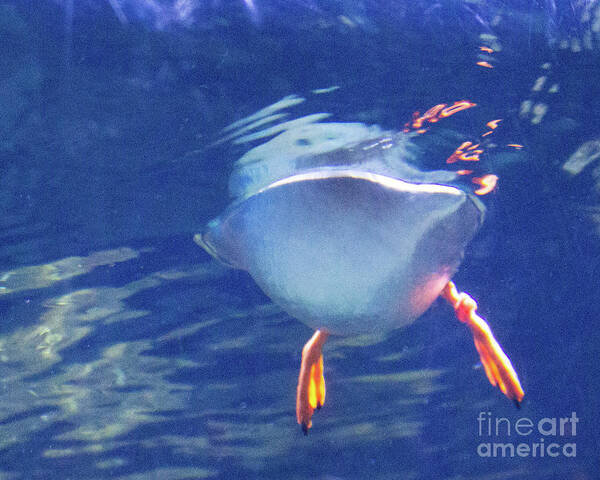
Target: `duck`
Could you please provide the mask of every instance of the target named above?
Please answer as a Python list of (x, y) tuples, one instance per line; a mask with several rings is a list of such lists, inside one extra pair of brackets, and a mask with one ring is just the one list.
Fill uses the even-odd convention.
[(193, 239), (210, 255), (229, 267), (246, 271), (270, 299), (287, 313), (313, 329), (314, 333), (303, 347), (296, 397), (296, 419), (305, 435), (312, 426), (313, 413), (324, 405), (326, 393), (324, 376), (323, 348), (330, 335), (384, 334), (414, 323), (440, 296), (451, 305), (459, 321), (468, 326), (488, 380), (519, 407), (524, 395), (518, 376), (485, 320), (477, 314), (477, 303), (466, 293), (460, 292), (452, 280), (462, 261), (465, 249), (484, 221), (486, 207), (479, 199), (456, 183), (456, 174), (445, 170), (423, 171), (409, 161), (415, 155), (409, 135), (359, 123), (319, 122), (295, 124), (268, 141), (250, 150), (236, 162), (228, 184), (233, 200), (221, 215), (210, 221)]

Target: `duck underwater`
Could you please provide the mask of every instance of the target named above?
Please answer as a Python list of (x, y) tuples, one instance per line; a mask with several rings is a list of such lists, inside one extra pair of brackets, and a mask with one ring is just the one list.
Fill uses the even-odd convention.
[(525, 396), (517, 375), (485, 320), (476, 314), (477, 304), (468, 294), (459, 292), (451, 279), (460, 266), (464, 250), (483, 222), (485, 207), (479, 199), (456, 185), (457, 173), (449, 171), (421, 171), (407, 161), (411, 156), (410, 133), (385, 131), (378, 127), (355, 123), (320, 122), (327, 114), (310, 115), (249, 135), (248, 130), (279, 118), (276, 110), (302, 100), (293, 95), (230, 126), (237, 143), (277, 134), (274, 138), (250, 150), (237, 161), (228, 184), (233, 202), (219, 217), (209, 222), (202, 233), (195, 235), (194, 240), (216, 259), (230, 267), (247, 271), (263, 291), (287, 313), (315, 330), (314, 336), (304, 345), (297, 390), (296, 411), (297, 420), (306, 435), (311, 427), (313, 413), (325, 404), (322, 349), (329, 335), (354, 335), (368, 333), (385, 333), (410, 324), (420, 317), (440, 295), (454, 308), (457, 318), (470, 329), (487, 378), (518, 406)]

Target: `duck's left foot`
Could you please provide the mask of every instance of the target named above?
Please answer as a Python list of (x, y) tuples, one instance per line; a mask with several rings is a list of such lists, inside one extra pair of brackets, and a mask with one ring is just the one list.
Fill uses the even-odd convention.
[(317, 330), (313, 336), (305, 345), (302, 352), (302, 360), (297, 390), (296, 413), (298, 422), (301, 426), (303, 432), (306, 436), (312, 425), (311, 418), (315, 409), (319, 409), (323, 406), (325, 399), (325, 384), (323, 374), (323, 365), (322, 348), (328, 336), (327, 332)]
[(477, 304), (468, 294), (458, 292), (453, 282), (449, 282), (443, 290), (442, 295), (453, 307), (459, 320), (469, 326), (473, 335), (476, 348), (478, 352), (486, 374), (491, 384), (500, 388), (503, 393), (519, 407), (524, 396), (524, 392), (521, 386), (517, 375), (509, 359), (503, 351), (485, 320), (476, 314)]

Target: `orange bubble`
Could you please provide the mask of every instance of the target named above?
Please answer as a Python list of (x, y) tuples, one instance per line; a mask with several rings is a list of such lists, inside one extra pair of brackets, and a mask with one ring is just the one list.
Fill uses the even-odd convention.
[(431, 108), (423, 115), (422, 119), (427, 119), (431, 122), (437, 121), (439, 120), (438, 115), (446, 106), (446, 104), (438, 104)]
[(473, 170), (469, 170), (463, 169), (464, 170), (459, 170), (455, 172), (459, 175), (469, 175), (473, 173)]
[(420, 112), (417, 111), (413, 113), (413, 120), (411, 124), (411, 127), (415, 128), (419, 128), (422, 126), (424, 118), (420, 117)]
[(476, 65), (483, 67), (493, 69), (491, 68), (495, 68), (492, 65), (485, 61), (480, 61), (475, 63), (478, 64)]
[(456, 163), (459, 159), (459, 157), (455, 151), (446, 161), (446, 163), (449, 164)]
[(471, 108), (478, 104), (465, 100), (455, 102), (452, 106), (444, 108), (440, 113), (440, 118), (444, 118), (466, 109)]
[[(478, 144), (473, 145), (472, 142), (466, 141), (461, 144), (455, 151), (446, 161), (447, 165), (459, 161), (479, 161), (479, 155), (483, 153), (485, 150), (476, 148), (480, 145)], [(467, 152), (464, 152), (466, 148)]]
[(479, 155), (484, 152), (482, 151), (484, 150), (476, 150), (470, 154), (464, 153), (458, 156), (461, 161), (478, 161), (480, 160)]
[(498, 178), (496, 175), (491, 174), (487, 174), (482, 177), (477, 177), (472, 179), (472, 182), (476, 184), (482, 187), (473, 192), (477, 195), (485, 195), (489, 193), (495, 189), (497, 184)]
[(494, 50), (488, 47), (484, 46), (480, 46), (479, 49), (482, 51), (489, 53), (493, 53), (494, 51)]
[(517, 144), (507, 144), (507, 146), (512, 147), (518, 149), (524, 148), (523, 147), (523, 145)]
[(498, 120), (493, 120), (487, 123), (486, 126), (487, 126), (493, 130), (494, 129), (498, 127), (499, 122), (503, 121), (501, 120), (503, 119), (496, 119)]
[(423, 128), (426, 123), (436, 123), (442, 118), (444, 118), (471, 107), (475, 106), (477, 104), (465, 100), (455, 102), (450, 107), (445, 104), (438, 104), (430, 108), (421, 116), (419, 111), (413, 112), (413, 117), (411, 122), (406, 123), (404, 131), (407, 132), (412, 129), (417, 130), (417, 133), (423, 133), (427, 130)]
[(439, 113), (447, 104), (439, 104), (426, 111), (424, 115), (420, 116), (419, 112), (414, 112), (413, 117), (412, 127), (416, 129), (421, 128), (424, 122), (428, 122), (433, 123), (439, 121)]

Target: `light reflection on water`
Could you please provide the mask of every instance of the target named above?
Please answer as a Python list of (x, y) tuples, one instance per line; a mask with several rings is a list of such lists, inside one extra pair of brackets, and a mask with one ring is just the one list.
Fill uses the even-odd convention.
[[(256, 471), (267, 468), (275, 460), (288, 458), (298, 449), (311, 449), (320, 444), (362, 445), (366, 442), (406, 441), (420, 434), (423, 423), (419, 415), (430, 393), (444, 389), (442, 370), (412, 370), (389, 374), (358, 375), (339, 378), (335, 365), (345, 361), (354, 348), (371, 348), (379, 338), (333, 339), (327, 350), (330, 398), (309, 443), (304, 442), (292, 414), (300, 346), (308, 330), (263, 301), (245, 309), (210, 302), (210, 294), (226, 273), (214, 263), (204, 263), (196, 267), (155, 271), (115, 287), (89, 285), (52, 297), (52, 286), (86, 273), (89, 284), (96, 269), (112, 268), (151, 253), (122, 248), (3, 273), (7, 298), (27, 290), (43, 307), (38, 318), (27, 326), (15, 325), (0, 338), (2, 451), (13, 451), (42, 437), (46, 440), (38, 453), (45, 462), (86, 461), (86, 471), (101, 476), (110, 471), (114, 478), (141, 478), (142, 473), (125, 473), (138, 468), (124, 452), (134, 449), (148, 452), (160, 448), (170, 459), (193, 460), (195, 467), (166, 467), (159, 458), (152, 465), (154, 478), (199, 478), (219, 476), (219, 462), (235, 460), (237, 467)], [(204, 305), (192, 322), (182, 322), (176, 315), (189, 316), (193, 303), (177, 309), (173, 299), (159, 297), (173, 283)], [(383, 364), (412, 354), (410, 349), (381, 356)], [(155, 298), (147, 310), (132, 305), (141, 294)], [(167, 326), (154, 336), (151, 321)], [(30, 466), (32, 475), (40, 475), (38, 467)]]
[[(210, 262), (189, 239), (175, 261), (158, 247), (140, 249), (123, 247), (16, 269), (1, 274), (7, 316), (0, 337), (0, 453), (3, 463), (1, 479), (47, 478), (66, 468), (83, 478), (178, 478), (281, 478), (281, 472), (292, 472), (288, 478), (438, 478), (440, 470), (475, 471), (468, 478), (510, 479), (528, 477), (533, 459), (498, 459), (477, 463), (477, 413), (490, 410), (513, 419), (520, 415), (486, 381), (481, 370), (471, 368), (477, 357), (468, 334), (447, 307), (437, 304), (414, 325), (387, 336), (332, 337), (325, 348), (326, 405), (316, 416), (309, 437), (303, 437), (294, 417), (295, 390), (302, 345), (311, 334), (311, 330), (286, 315), (259, 292), (249, 277)], [(535, 467), (537, 478), (549, 478), (563, 467), (546, 462)], [(548, 415), (543, 404), (526, 405), (523, 414), (531, 417)], [(491, 317), (507, 322), (519, 312), (500, 311)]]
[[(115, 286), (95, 285), (95, 275), (150, 255), (154, 252), (120, 248), (5, 273), (3, 277), (13, 291), (3, 298), (20, 302), (25, 290), (30, 301), (42, 304), (40, 315), (21, 326), (15, 325), (0, 337), (0, 422), (3, 432), (0, 451), (21, 461), (18, 471), (37, 479), (67, 463), (84, 478), (140, 479), (240, 478), (253, 472), (263, 478), (278, 478), (279, 472), (292, 468), (297, 479), (306, 475), (336, 478), (423, 478), (423, 459), (447, 450), (450, 440), (430, 439), (431, 415), (439, 415), (439, 408), (471, 414), (462, 396), (470, 393), (451, 389), (453, 370), (434, 368), (415, 369), (428, 348), (424, 336), (407, 345), (403, 337), (391, 343), (380, 336), (332, 338), (325, 351), (328, 398), (307, 440), (295, 423), (293, 408), (300, 347), (311, 332), (259, 295), (243, 309), (234, 291), (230, 297), (211, 297), (227, 280), (228, 272), (214, 262), (144, 273)], [(85, 273), (87, 286), (54, 296), (52, 288)], [(493, 475), (473, 478), (518, 478), (520, 470), (507, 470)], [(454, 437), (469, 446), (471, 428)], [(0, 478), (25, 478), (7, 468)], [(324, 461), (308, 465), (304, 459), (318, 455)], [(371, 356), (366, 366), (353, 358)], [(482, 381), (476, 388), (486, 388), (478, 371), (472, 375)], [(18, 454), (23, 449), (34, 449), (29, 455)], [(390, 452), (396, 451), (391, 470)], [(61, 265), (61, 278), (54, 265)], [(486, 403), (472, 408), (490, 408)]]

